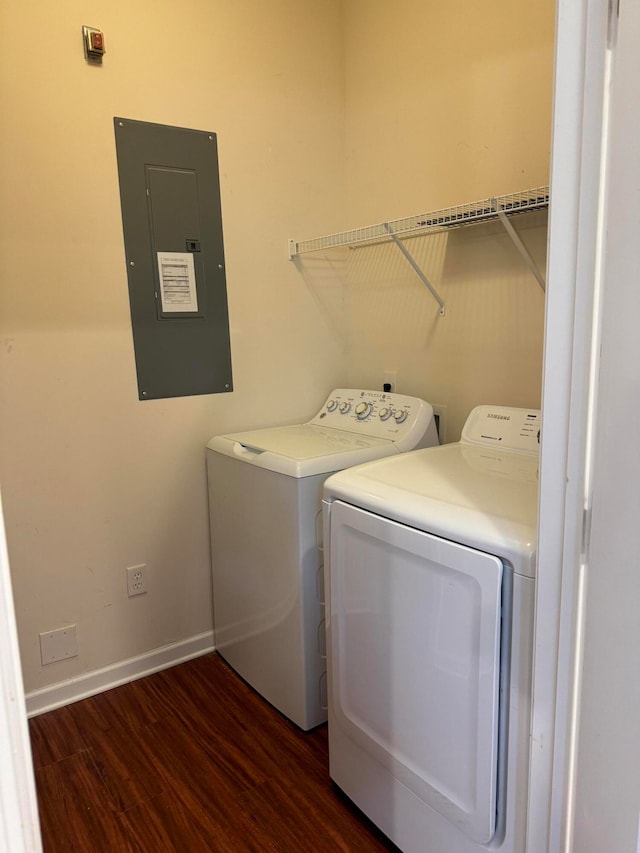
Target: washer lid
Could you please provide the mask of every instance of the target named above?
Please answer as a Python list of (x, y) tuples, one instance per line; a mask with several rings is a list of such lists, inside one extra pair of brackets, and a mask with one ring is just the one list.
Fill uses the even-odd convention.
[(308, 424), (302, 424), (236, 433), (212, 438), (207, 445), (209, 449), (267, 469), (298, 478), (337, 471), (349, 466), (358, 464), (399, 452), (393, 442), (387, 439)]
[(325, 483), (325, 497), (330, 500), (337, 498), (397, 521), (509, 560), (517, 572), (530, 576), (535, 575), (535, 547), (537, 527), (538, 483), (538, 457), (531, 454), (511, 452), (457, 443), (406, 453), (335, 474)]

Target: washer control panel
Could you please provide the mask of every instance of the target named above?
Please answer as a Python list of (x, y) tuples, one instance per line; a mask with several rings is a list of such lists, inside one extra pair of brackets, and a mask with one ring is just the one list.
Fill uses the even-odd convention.
[(433, 444), (432, 435), (435, 431), (432, 406), (419, 398), (387, 392), (356, 389), (335, 389), (329, 396), (318, 413), (309, 423), (374, 437), (383, 438), (404, 444), (418, 446), (422, 435), (429, 432), (431, 436), (430, 444)]

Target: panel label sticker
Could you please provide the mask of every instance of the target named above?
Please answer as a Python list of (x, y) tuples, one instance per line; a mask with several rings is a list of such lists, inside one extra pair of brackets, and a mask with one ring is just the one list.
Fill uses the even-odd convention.
[(166, 252), (157, 252), (162, 313), (190, 313), (198, 311), (195, 271), (192, 253)]

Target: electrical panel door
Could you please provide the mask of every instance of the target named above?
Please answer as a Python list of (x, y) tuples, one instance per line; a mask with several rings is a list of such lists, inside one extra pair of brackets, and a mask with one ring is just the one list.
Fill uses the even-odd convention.
[(115, 117), (114, 121), (131, 315), (139, 396), (140, 400), (225, 392), (233, 389), (216, 133), (180, 128)]

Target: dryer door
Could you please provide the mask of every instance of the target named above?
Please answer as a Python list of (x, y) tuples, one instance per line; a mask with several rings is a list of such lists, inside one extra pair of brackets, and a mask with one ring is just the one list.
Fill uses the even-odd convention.
[(337, 501), (331, 507), (330, 564), (330, 641), (332, 717), (345, 735), (365, 749), (407, 788), (478, 843), (490, 842), (496, 826), (498, 740), (500, 616), (502, 564), (499, 559)]

